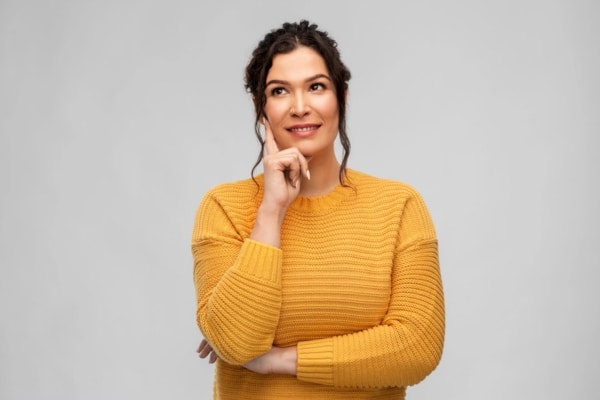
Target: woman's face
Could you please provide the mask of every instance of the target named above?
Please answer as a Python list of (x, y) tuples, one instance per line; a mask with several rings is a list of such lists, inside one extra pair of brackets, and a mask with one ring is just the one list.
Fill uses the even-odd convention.
[(274, 137), (280, 150), (294, 146), (298, 148), (302, 154), (308, 157), (335, 157), (334, 144), (338, 132), (339, 116), (337, 100), (334, 86), (323, 58), (314, 50), (308, 47), (301, 46), (286, 54), (278, 54), (274, 58), (266, 79), (266, 102), (264, 111), (267, 119), (270, 124)]

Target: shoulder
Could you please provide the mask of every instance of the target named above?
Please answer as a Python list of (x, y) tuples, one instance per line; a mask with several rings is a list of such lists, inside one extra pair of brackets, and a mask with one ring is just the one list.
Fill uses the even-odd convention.
[(237, 207), (243, 207), (254, 203), (262, 197), (263, 189), (263, 183), (262, 175), (255, 177), (255, 180), (249, 178), (241, 180), (222, 183), (210, 188), (205, 194), (201, 203), (215, 202), (224, 207), (234, 205)]
[(262, 197), (262, 177), (257, 177), (256, 181), (248, 179), (224, 183), (214, 186), (205, 193), (197, 209), (193, 232), (193, 243), (197, 243), (203, 239), (216, 236), (229, 238), (237, 241), (247, 236), (252, 225), (251, 221)]
[(243, 179), (235, 181), (221, 183), (211, 188), (207, 191), (206, 195), (222, 196), (231, 194), (244, 195), (250, 193), (255, 194), (258, 190), (262, 191), (262, 175), (258, 175), (254, 180), (251, 178)]
[(405, 182), (388, 178), (378, 177), (359, 171), (349, 169), (347, 175), (349, 185), (355, 188), (359, 195), (365, 195), (369, 194), (380, 198), (384, 198), (390, 196), (396, 199), (401, 198), (409, 199), (412, 198), (421, 199), (421, 195), (415, 187)]
[(435, 228), (427, 206), (419, 191), (409, 184), (396, 180), (376, 177), (360, 172), (353, 171), (349, 176), (351, 183), (356, 189), (357, 197), (363, 199), (362, 204), (367, 204), (370, 210), (385, 208), (392, 212), (398, 212), (401, 220), (400, 227), (400, 233), (404, 243), (411, 243), (426, 239), (435, 239), (436, 235)]

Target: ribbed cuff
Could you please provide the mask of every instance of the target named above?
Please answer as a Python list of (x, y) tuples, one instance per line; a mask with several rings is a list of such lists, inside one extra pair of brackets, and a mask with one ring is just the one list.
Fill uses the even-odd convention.
[(282, 251), (278, 248), (256, 241), (250, 239), (246, 239), (243, 244), (239, 256), (239, 270), (247, 274), (257, 277), (261, 279), (279, 284), (281, 280)]
[(333, 341), (331, 338), (303, 342), (299, 342), (297, 346), (298, 355), (297, 364), (297, 378), (303, 381), (326, 385), (333, 385)]

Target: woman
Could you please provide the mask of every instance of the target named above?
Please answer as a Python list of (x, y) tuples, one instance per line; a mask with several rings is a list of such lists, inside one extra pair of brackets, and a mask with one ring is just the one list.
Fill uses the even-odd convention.
[[(261, 154), (255, 168), (262, 160), (263, 174), (241, 181), (223, 184), (211, 189), (201, 202), (194, 225), (192, 244), (195, 283), (198, 301), (197, 320), (204, 338), (197, 352), (216, 363), (214, 393), (217, 399), (404, 399), (406, 386), (420, 382), (440, 363), (444, 336), (444, 307), (435, 231), (426, 207), (418, 192), (406, 184), (373, 177), (346, 167), (350, 146), (346, 132), (346, 100), (350, 71), (342, 64), (335, 40), (306, 21), (285, 25), (267, 34), (254, 51), (245, 73), (245, 86), (252, 95), (256, 113), (255, 130), (261, 144)], [(337, 160), (334, 144), (338, 134), (344, 150), (341, 163)]]

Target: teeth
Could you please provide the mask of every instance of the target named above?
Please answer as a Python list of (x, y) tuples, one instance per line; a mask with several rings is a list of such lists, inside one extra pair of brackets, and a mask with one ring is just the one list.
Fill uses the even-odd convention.
[(315, 127), (313, 126), (308, 126), (310, 127), (297, 128), (293, 128), (290, 130), (297, 132), (302, 132), (309, 131), (315, 129)]

